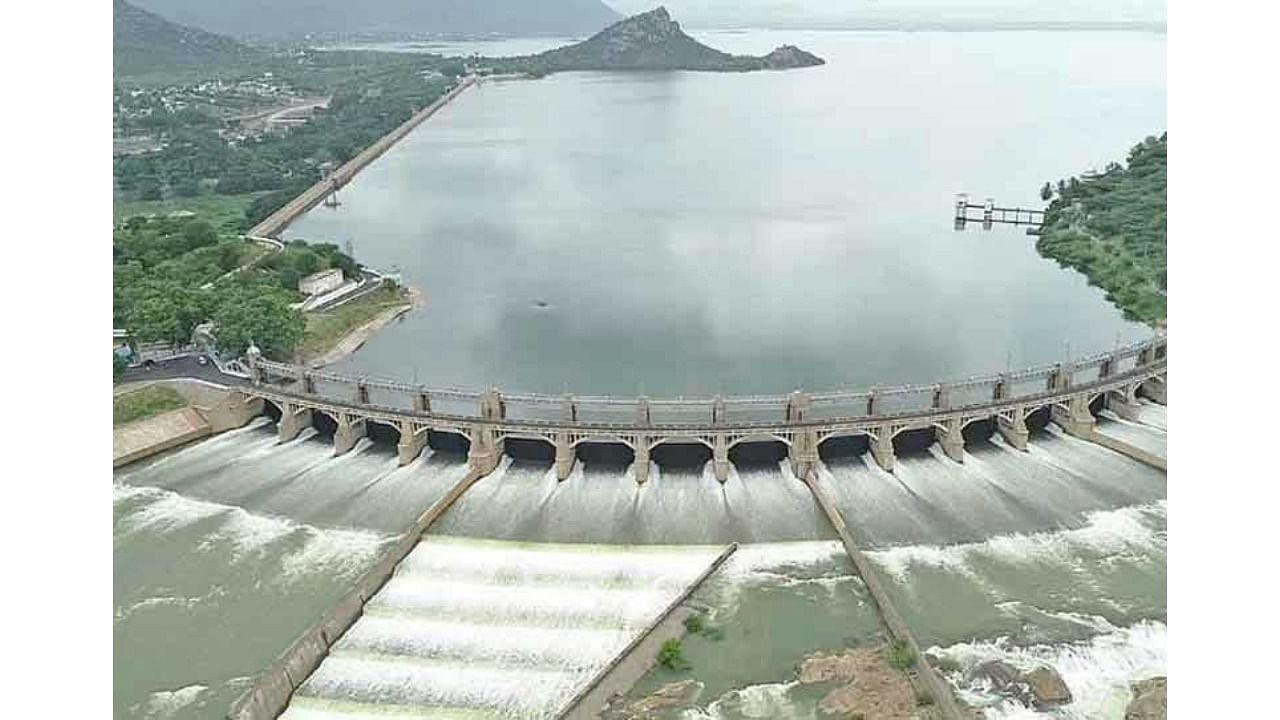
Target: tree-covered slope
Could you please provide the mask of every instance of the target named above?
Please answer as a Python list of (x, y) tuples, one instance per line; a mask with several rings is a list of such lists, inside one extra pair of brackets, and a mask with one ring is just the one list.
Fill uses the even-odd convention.
[(358, 3), (347, 0), (136, 0), (142, 7), (175, 21), (240, 38), (269, 41), (304, 39), (308, 36), (329, 36), (361, 34), (394, 37), (431, 34), (540, 34), (575, 35), (593, 32), (618, 19), (620, 15), (599, 0), (362, 0)]
[(1153, 324), (1166, 320), (1167, 280), (1166, 246), (1167, 134), (1156, 137), (1149, 137), (1130, 151), (1126, 165), (1111, 163), (1102, 174), (1088, 174), (1059, 182), (1036, 247), (1041, 254), (1084, 273), (1091, 283), (1105, 290), (1109, 299), (1129, 317)]
[(176, 24), (121, 0), (113, 0), (113, 65), (116, 78), (140, 75), (155, 72), (172, 72), (184, 69), (200, 69), (209, 73), (219, 67), (236, 66), (258, 59), (259, 52), (244, 46), (229, 38)]

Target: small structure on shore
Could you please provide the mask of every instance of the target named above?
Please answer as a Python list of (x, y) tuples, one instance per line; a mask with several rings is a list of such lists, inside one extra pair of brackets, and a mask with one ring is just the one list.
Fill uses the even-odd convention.
[(339, 268), (330, 268), (301, 278), (298, 283), (298, 290), (309, 297), (323, 294), (336, 289), (342, 285), (344, 281), (343, 271)]

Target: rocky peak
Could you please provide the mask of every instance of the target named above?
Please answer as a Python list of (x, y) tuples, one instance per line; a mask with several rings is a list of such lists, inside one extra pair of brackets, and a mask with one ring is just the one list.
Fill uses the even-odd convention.
[(793, 45), (781, 45), (762, 58), (766, 68), (779, 69), (815, 66), (825, 64), (822, 59)]
[(598, 36), (611, 42), (624, 43), (628, 45), (654, 45), (661, 44), (682, 35), (679, 23), (673, 20), (664, 6), (660, 6), (656, 9), (627, 18), (602, 31)]

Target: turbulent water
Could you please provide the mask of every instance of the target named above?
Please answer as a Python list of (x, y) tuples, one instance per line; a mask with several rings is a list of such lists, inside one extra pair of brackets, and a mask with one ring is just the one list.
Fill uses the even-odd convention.
[(1120, 718), (1131, 696), (1129, 685), (1139, 680), (1166, 673), (1166, 506), (1163, 501), (1086, 514), (1083, 527), (1044, 533), (999, 535), (981, 542), (946, 546), (907, 546), (870, 553), (872, 560), (884, 569), (900, 608), (922, 643), (936, 646), (929, 651), (943, 660), (963, 699), (986, 708), (988, 718), (1032, 717), (1036, 714), (1017, 703), (1002, 698), (967, 673), (983, 661), (998, 659), (1026, 668), (1047, 663), (1056, 669), (1070, 688), (1075, 701), (1051, 714), (1055, 717), (1085, 720)]
[(249, 428), (212, 439), (142, 467), (116, 474), (113, 496), (114, 532), (114, 716), (124, 718), (221, 718), (252, 675), (264, 668), (350, 587), (350, 583), (379, 557), (384, 545), (462, 476), (462, 465), (429, 457), (400, 470), (390, 449), (363, 444), (350, 456), (333, 459), (331, 444), (311, 435), (278, 447), (272, 427), (260, 421)]
[(427, 307), (379, 333), (343, 369), (419, 382), (525, 391), (660, 395), (765, 392), (934, 381), (1053, 361), (1146, 336), (1079, 275), (1039, 256), (1021, 229), (953, 231), (952, 206), (957, 192), (993, 197), (1001, 204), (1041, 207), (1040, 185), (1124, 158), (1132, 144), (1165, 128), (1165, 38), (1151, 33), (1017, 32), (751, 32), (706, 34), (701, 39), (730, 51), (759, 53), (795, 42), (828, 60), (823, 67), (776, 73), (565, 73), (533, 81), (487, 83), (464, 94), (343, 188), (340, 208), (317, 207), (288, 230), (289, 237), (345, 243), (374, 267), (395, 267), (427, 296)]
[(785, 463), (772, 467), (746, 469), (734, 468), (723, 485), (714, 479), (710, 464), (698, 469), (663, 469), (654, 463), (648, 483), (637, 484), (627, 467), (621, 465), (596, 467), (580, 462), (567, 480), (558, 483), (553, 469), (545, 464), (510, 461), (471, 488), (432, 529), (441, 534), (561, 542), (699, 544), (765, 542), (835, 537), (806, 487), (791, 474)]
[(705, 718), (776, 718), (813, 716), (819, 696), (791, 681), (794, 667), (811, 652), (880, 643), (879, 622), (871, 602), (838, 540), (743, 545), (694, 595), (691, 603), (703, 612), (709, 626), (720, 632), (688, 635), (683, 642), (684, 654), (693, 669), (686, 674), (657, 667), (630, 692), (631, 699), (642, 697), (666, 683), (692, 677), (699, 683), (693, 707), (673, 709), (666, 717)]
[(416, 716), (484, 718), (515, 720), (553, 717), (632, 639), (659, 616), (697, 576), (705, 572), (722, 547), (617, 547), (529, 544), (430, 537), (419, 544), (295, 696), (284, 718), (292, 720), (410, 711)]

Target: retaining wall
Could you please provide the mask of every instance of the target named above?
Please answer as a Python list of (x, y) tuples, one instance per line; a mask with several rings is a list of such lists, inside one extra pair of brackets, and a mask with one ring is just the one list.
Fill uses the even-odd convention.
[(185, 407), (124, 425), (113, 430), (113, 468), (117, 468), (167, 450), (207, 436), (213, 432), (210, 426), (195, 408)]

